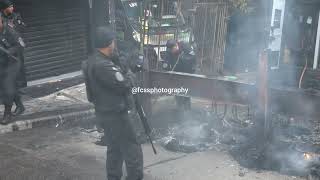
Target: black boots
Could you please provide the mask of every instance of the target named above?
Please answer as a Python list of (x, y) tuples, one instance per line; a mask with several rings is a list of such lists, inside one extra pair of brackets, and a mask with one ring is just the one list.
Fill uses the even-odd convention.
[(15, 110), (12, 114), (14, 116), (18, 116), (24, 113), (25, 109), (26, 108), (22, 105), (23, 106), (17, 106)]
[(4, 115), (2, 121), (0, 121), (0, 125), (1, 124), (5, 125), (10, 123), (11, 121), (12, 115), (11, 110), (12, 106), (8, 105), (5, 105)]
[(14, 100), (15, 104), (16, 104), (16, 108), (14, 112), (12, 114), (13, 116), (17, 116), (23, 114), (25, 110), (25, 108), (23, 104), (20, 96), (16, 96)]
[(16, 105), (16, 108), (13, 114), (11, 111), (12, 107), (12, 105), (5, 105), (4, 115), (2, 120), (0, 121), (0, 125), (1, 124), (5, 125), (10, 123), (12, 119), (12, 116), (17, 116), (22, 114), (25, 110), (25, 108), (21, 100), (20, 96), (16, 96), (18, 97), (15, 97), (14, 101)]
[(107, 141), (105, 135), (103, 135), (100, 140), (100, 141), (95, 142), (96, 145), (103, 146), (107, 146)]

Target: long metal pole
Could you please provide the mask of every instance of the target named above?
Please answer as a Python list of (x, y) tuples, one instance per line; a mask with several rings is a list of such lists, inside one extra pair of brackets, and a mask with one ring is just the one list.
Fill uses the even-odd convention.
[(211, 8), (209, 12), (210, 16), (212, 11), (214, 15), (215, 16), (213, 20), (214, 20), (213, 32), (212, 43), (212, 48), (210, 62), (210, 75), (213, 74), (215, 74), (215, 65), (218, 64), (214, 61), (216, 61), (216, 58), (215, 58), (217, 54), (215, 53), (217, 52), (215, 48), (216, 46), (216, 34), (218, 33), (219, 29), (217, 29), (217, 24), (219, 20), (218, 10), (219, 6), (216, 6), (211, 12)]
[(221, 47), (221, 61), (222, 65), (221, 63), (221, 69), (219, 70), (223, 71), (224, 69), (223, 67), (224, 63), (224, 59), (226, 44), (226, 38), (228, 25), (227, 22), (227, 17), (229, 12), (228, 9), (228, 5), (226, 5), (228, 4), (224, 5), (224, 9), (223, 22), (223, 35), (222, 42), (223, 40)]
[(269, 47), (270, 39), (271, 24), (270, 21), (272, 13), (272, 9), (273, 1), (271, 0), (267, 0), (269, 1), (264, 1), (265, 3), (265, 19), (264, 26), (265, 30), (264, 41), (264, 45), (262, 53), (263, 53), (264, 65), (264, 76), (265, 76), (263, 80), (266, 81), (262, 83), (264, 83), (265, 87), (261, 87), (264, 88), (264, 110), (263, 108), (264, 114), (264, 135), (265, 139), (268, 139), (271, 131), (271, 120), (269, 116), (269, 95), (268, 76), (268, 71), (269, 67), (268, 58), (268, 52), (270, 52), (266, 49)]
[(160, 0), (161, 2), (160, 1), (161, 5), (160, 15), (159, 28), (158, 26), (159, 30), (159, 31), (158, 35), (159, 33), (158, 39), (159, 37), (158, 42), (158, 57), (156, 67), (157, 71), (159, 68), (160, 52), (161, 45), (162, 29), (162, 18), (164, 11), (163, 13), (164, 5), (164, 0)]
[(109, 0), (109, 11), (110, 23), (113, 31), (115, 32), (116, 31), (116, 27), (115, 12), (115, 3), (114, 1), (116, 0)]
[(183, 18), (183, 16), (181, 14), (181, 1), (179, 0), (177, 2), (177, 9), (176, 16), (177, 20), (178, 24), (177, 22), (176, 33), (175, 38), (178, 42), (179, 40), (179, 36), (180, 26), (180, 22), (179, 18)]
[(316, 44), (315, 49), (314, 60), (313, 69), (317, 69), (318, 65), (319, 58), (320, 44), (320, 12), (319, 10), (319, 15), (318, 26), (317, 33)]
[(147, 37), (147, 45), (149, 45), (150, 39), (150, 28), (149, 23), (151, 20), (151, 11), (152, 7), (151, 3), (149, 3), (149, 8), (148, 9), (150, 12), (149, 16), (148, 17), (148, 22), (147, 26), (148, 24)]
[(145, 42), (146, 29), (147, 15), (146, 5), (146, 1), (144, 0), (143, 3), (142, 7), (143, 9), (144, 14), (143, 19), (144, 17), (143, 22), (143, 29), (142, 33), (143, 31), (143, 36), (141, 40), (142, 41), (141, 46), (142, 44), (142, 49), (144, 48)]
[(203, 32), (202, 43), (203, 43), (201, 49), (201, 60), (200, 64), (202, 72), (203, 71), (203, 67), (204, 55), (205, 39), (207, 38), (205, 38), (206, 36), (206, 32), (207, 26), (206, 28), (207, 24), (207, 18), (208, 14), (207, 16), (208, 11), (208, 7), (205, 7), (205, 16), (204, 23), (205, 21), (204, 26)]
[(93, 0), (88, 0), (89, 12), (89, 34), (90, 38), (89, 36), (90, 44), (90, 54), (93, 53), (94, 49), (95, 46), (93, 45), (95, 44), (94, 39), (94, 31), (95, 25), (93, 19)]

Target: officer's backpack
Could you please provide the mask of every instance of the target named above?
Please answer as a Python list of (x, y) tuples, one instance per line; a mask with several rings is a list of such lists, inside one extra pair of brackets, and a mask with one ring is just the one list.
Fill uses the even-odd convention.
[(82, 64), (82, 70), (85, 82), (87, 97), (88, 101), (92, 103), (96, 102), (95, 101), (94, 97), (92, 93), (92, 85), (90, 83), (90, 79), (92, 79), (92, 75), (89, 71), (89, 65), (88, 61), (83, 61)]

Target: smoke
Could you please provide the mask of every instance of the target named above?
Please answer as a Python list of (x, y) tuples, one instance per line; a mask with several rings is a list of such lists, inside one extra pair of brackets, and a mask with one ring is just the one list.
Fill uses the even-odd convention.
[[(304, 152), (313, 152), (313, 150), (308, 148), (307, 144), (312, 144), (311, 137), (313, 128), (304, 126), (309, 124), (306, 119), (317, 112), (317, 105), (314, 99), (298, 88), (298, 82), (301, 76), (301, 68), (291, 68), (280, 67), (280, 69), (272, 70), (269, 69), (268, 80), (270, 87), (278, 90), (271, 90), (269, 101), (271, 105), (270, 109), (268, 122), (272, 122), (269, 136), (265, 138), (264, 119), (258, 116), (251, 119), (254, 125), (247, 128), (241, 127), (240, 131), (232, 131), (237, 128), (232, 124), (227, 126), (213, 126), (212, 122), (222, 122), (229, 118), (220, 119), (215, 115), (211, 115), (208, 121), (195, 118), (198, 115), (194, 111), (183, 117), (179, 117), (174, 125), (172, 125), (168, 132), (162, 134), (162, 143), (165, 145), (171, 144), (169, 148), (176, 150), (182, 150), (182, 147), (196, 147), (191, 150), (201, 150), (202, 145), (211, 143), (211, 147), (226, 141), (230, 147), (230, 152), (233, 156), (241, 165), (252, 168), (269, 169), (278, 171), (283, 173), (298, 174), (308, 173), (311, 163), (304, 158)], [(225, 60), (225, 67), (229, 67), (231, 71), (238, 72), (256, 71), (259, 60), (259, 54), (262, 49), (261, 46), (263, 39), (264, 31), (262, 23), (264, 22), (263, 18), (258, 14), (247, 15), (233, 14), (229, 20), (226, 55)], [(227, 99), (232, 99), (236, 93), (232, 94), (227, 91), (222, 96)], [(295, 121), (295, 116), (300, 116), (304, 117), (301, 124)], [(284, 115), (285, 122), (278, 116), (272, 116), (272, 113)], [(200, 37), (198, 45), (205, 46)], [(202, 119), (206, 119), (205, 113), (201, 113)], [(299, 145), (303, 146), (302, 150), (296, 147)], [(258, 98), (251, 100), (256, 103)], [(273, 58), (277, 60), (278, 53)], [(228, 141), (225, 140), (226, 137), (230, 137)]]
[[(205, 150), (210, 149), (215, 145), (220, 143), (220, 133), (213, 128), (212, 121), (216, 121), (207, 110), (192, 110), (190, 111), (170, 112), (170, 114), (167, 114), (167, 118), (174, 118), (174, 120), (166, 120), (173, 123), (169, 125), (168, 124), (168, 128), (159, 131), (157, 135), (159, 139), (158, 142), (164, 146), (169, 150), (173, 151), (177, 151), (189, 153), (197, 151), (201, 151)], [(158, 118), (163, 118), (162, 112)]]
[(256, 12), (252, 14), (244, 14), (240, 12), (236, 11), (231, 14), (228, 25), (227, 41), (225, 57), (225, 64), (224, 66), (226, 71), (234, 73), (251, 72), (255, 72), (257, 69), (259, 57), (259, 51), (261, 51), (262, 37), (261, 23), (262, 21), (261, 16), (257, 15)]
[(312, 146), (312, 131), (310, 128), (299, 126), (293, 123), (292, 124), (293, 118), (277, 115), (271, 117), (272, 121), (278, 123), (273, 123), (271, 135), (268, 138), (264, 137), (263, 130), (261, 126), (257, 124), (247, 129), (246, 130), (245, 139), (238, 143), (234, 144), (230, 150), (231, 155), (243, 166), (248, 168), (270, 170), (276, 171), (285, 174), (300, 176), (304, 176), (308, 174), (313, 164), (312, 158), (307, 159), (305, 154), (313, 152), (320, 152)]
[[(237, 121), (231, 113), (231, 107), (224, 118), (221, 114), (224, 111), (220, 108), (218, 115), (213, 110), (204, 108), (198, 109), (195, 107), (192, 111), (178, 112), (177, 110), (162, 112), (156, 115), (161, 120), (153, 119), (153, 121), (168, 123), (166, 128), (158, 131), (158, 142), (169, 150), (189, 153), (199, 151), (204, 151), (210, 149), (215, 149), (219, 150), (227, 147), (231, 155), (238, 161), (241, 166), (248, 168), (270, 170), (277, 171), (285, 174), (296, 175), (306, 175), (310, 170), (311, 162), (306, 160), (304, 156), (304, 152), (313, 152), (312, 146), (306, 144), (311, 144), (312, 138), (312, 131), (308, 127), (298, 126), (294, 121), (298, 121), (298, 119), (277, 114), (270, 117), (274, 123), (272, 130), (271, 137), (267, 139), (264, 136), (264, 130), (258, 120), (254, 118), (250, 119), (250, 115), (244, 117), (243, 114), (247, 114), (247, 108), (238, 108), (239, 113)], [(248, 123), (241, 123), (238, 121), (246, 122)]]

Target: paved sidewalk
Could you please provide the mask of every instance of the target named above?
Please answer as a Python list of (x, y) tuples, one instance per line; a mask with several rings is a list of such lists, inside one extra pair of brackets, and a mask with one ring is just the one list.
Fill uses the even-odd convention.
[[(0, 124), (0, 133), (6, 133), (19, 130), (29, 129), (35, 127), (51, 125), (58, 126), (70, 120), (75, 120), (88, 119), (93, 117), (93, 112), (92, 106), (86, 99), (85, 84), (81, 84), (65, 89), (61, 90), (46, 96), (38, 98), (27, 98), (24, 102), (26, 109), (25, 113), (20, 116), (15, 118), (13, 123), (4, 126)], [(3, 114), (3, 107), (0, 108), (0, 114)]]

